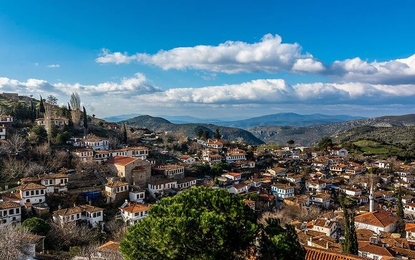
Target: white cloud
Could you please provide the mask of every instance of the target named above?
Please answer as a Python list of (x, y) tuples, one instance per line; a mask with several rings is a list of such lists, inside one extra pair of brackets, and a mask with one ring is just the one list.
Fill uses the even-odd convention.
[(415, 82), (415, 55), (410, 56), (410, 57), (402, 59), (398, 59), (381, 62), (376, 61), (370, 62), (365, 61), (359, 58), (348, 59), (343, 61), (335, 61), (330, 67), (329, 74), (340, 77), (344, 81), (364, 82), (378, 84), (406, 84)]
[(129, 63), (135, 59), (135, 56), (128, 56), (128, 54), (126, 53), (122, 53), (118, 52), (112, 53), (107, 49), (103, 48), (101, 51), (100, 55), (101, 56), (96, 59), (96, 62), (101, 63), (111, 63), (120, 64)]
[(128, 63), (135, 61), (159, 67), (165, 70), (174, 69), (180, 70), (189, 69), (193, 69), (232, 74), (236, 73), (249, 72), (264, 71), (272, 73), (283, 70), (299, 72), (316, 72), (324, 69), (324, 65), (320, 62), (316, 60), (309, 54), (301, 54), (302, 50), (300, 45), (296, 43), (291, 44), (283, 43), (281, 37), (277, 35), (266, 34), (259, 42), (250, 44), (245, 42), (235, 41), (228, 41), (217, 46), (204, 45), (200, 45), (192, 47), (181, 47), (172, 49), (166, 51), (162, 50), (153, 55), (145, 53), (138, 53), (130, 56), (126, 53), (116, 52), (112, 53), (105, 48), (100, 55), (95, 61), (99, 63), (113, 63), (117, 64)]
[(51, 65), (47, 65), (46, 67), (51, 68), (58, 68), (61, 66), (58, 64), (49, 64)]

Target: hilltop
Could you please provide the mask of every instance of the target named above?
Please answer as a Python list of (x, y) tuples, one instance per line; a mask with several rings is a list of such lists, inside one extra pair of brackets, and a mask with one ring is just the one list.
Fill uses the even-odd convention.
[(145, 116), (140, 116), (120, 122), (121, 123), (125, 123), (129, 126), (137, 126), (146, 128), (158, 131), (169, 131), (178, 133), (180, 132), (191, 138), (196, 136), (197, 132), (201, 130), (209, 132), (212, 137), (215, 132), (218, 128), (221, 135), (222, 135), (224, 139), (233, 140), (243, 140), (246, 144), (256, 145), (264, 143), (264, 142), (256, 137), (251, 133), (245, 130), (237, 128), (227, 127), (220, 126), (212, 124), (199, 124), (195, 123), (179, 124), (174, 124), (167, 120), (163, 118), (159, 117), (155, 117), (144, 115)]
[[(376, 129), (383, 130), (383, 132), (391, 132), (391, 129), (396, 129), (400, 127), (404, 127), (415, 126), (415, 114), (407, 114), (409, 115), (393, 116), (386, 116), (364, 119), (354, 120), (329, 124), (315, 125), (305, 127), (287, 126), (265, 126), (255, 127), (247, 129), (258, 138), (267, 143), (285, 144), (289, 140), (294, 140), (297, 144), (306, 145), (310, 145), (317, 142), (319, 140), (324, 137), (335, 137), (345, 132), (355, 128), (359, 129), (361, 127), (374, 127), (371, 129)], [(377, 131), (369, 131), (373, 138), (376, 138)], [(344, 139), (353, 132), (348, 134), (344, 133)], [(390, 138), (399, 138), (395, 135)], [(356, 132), (353, 136), (356, 138)], [(404, 138), (413, 138), (408, 136)], [(360, 130), (356, 130), (358, 134)]]

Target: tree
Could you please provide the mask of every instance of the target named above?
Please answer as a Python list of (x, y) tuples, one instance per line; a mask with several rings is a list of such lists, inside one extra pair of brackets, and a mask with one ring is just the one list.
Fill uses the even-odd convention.
[(220, 133), (218, 128), (217, 127), (214, 135), (215, 140), (216, 139), (221, 139), (222, 135)]
[(43, 142), (47, 141), (47, 132), (45, 128), (43, 126), (39, 125), (36, 125), (32, 127), (29, 135), (29, 140), (31, 143), (40, 144), (45, 143)]
[(220, 176), (223, 172), (223, 170), (228, 170), (229, 168), (229, 164), (225, 162), (215, 162), (211, 167), (211, 171), (213, 175), (218, 176)]
[(137, 259), (236, 259), (236, 255), (247, 249), (255, 237), (257, 227), (255, 215), (244, 203), (240, 197), (231, 195), (225, 190), (200, 187), (187, 190), (173, 197), (165, 198), (150, 208), (149, 216), (130, 228), (121, 243), (120, 250), (126, 260)]
[(14, 157), (9, 156), (5, 159), (3, 159), (3, 161), (0, 174), (0, 179), (2, 179), (6, 181), (23, 177), (23, 174), (26, 168), (27, 164), (25, 160), (21, 160), (17, 159)]
[(39, 114), (41, 114), (45, 113), (45, 108), (42, 96), (40, 96), (39, 110)]
[(5, 152), (16, 155), (25, 150), (26, 148), (26, 142), (25, 138), (24, 138), (18, 134), (15, 133), (9, 137), (8, 138), (3, 145), (0, 146), (0, 149)]
[(203, 138), (204, 140), (208, 140), (210, 137), (210, 132), (207, 130), (206, 129), (203, 133)]
[(317, 149), (321, 151), (327, 149), (327, 147), (332, 147), (333, 145), (332, 139), (328, 137), (325, 137), (323, 138), (319, 141), (317, 145)]
[(199, 139), (201, 139), (203, 135), (204, 131), (202, 130), (204, 129), (198, 128), (197, 133), (198, 134), (196, 134)]
[(400, 187), (399, 187), (397, 191), (396, 204), (396, 213), (398, 218), (397, 227), (397, 232), (401, 234), (405, 234), (405, 230), (404, 213), (404, 209), (402, 201), (402, 191)]
[(358, 253), (358, 242), (355, 227), (354, 220), (355, 214), (353, 210), (348, 209), (353, 207), (353, 202), (348, 199), (345, 195), (341, 194), (339, 197), (339, 201), (341, 206), (343, 210), (344, 218), (344, 228), (345, 232), (344, 237), (344, 241), (342, 244), (342, 252), (357, 255)]
[(283, 259), (301, 260), (305, 258), (306, 251), (301, 245), (298, 240), (297, 234), (293, 226), (287, 224), (284, 229), (280, 224), (279, 219), (273, 218), (268, 218), (260, 227), (259, 235), (257, 241), (256, 247), (257, 255), (257, 260), (285, 260)]
[(26, 229), (17, 227), (13, 225), (7, 225), (5, 226), (0, 226), (0, 259), (9, 260), (25, 259), (31, 255), (30, 248), (27, 243), (30, 242), (30, 232)]
[(120, 244), (120, 251), (126, 260), (137, 259), (181, 259), (185, 260), (190, 259), (194, 260), (223, 259), (229, 260), (236, 259), (247, 259), (247, 256), (252, 257), (256, 254), (258, 260), (273, 259), (304, 259), (305, 253), (304, 248), (299, 244), (296, 233), (293, 227), (288, 225), (281, 227), (278, 220), (274, 219), (267, 220), (266, 224), (258, 223), (254, 212), (247, 207), (240, 196), (233, 196), (224, 189), (214, 189), (203, 187), (189, 189), (173, 197), (165, 198), (150, 208), (149, 216), (130, 228)]
[(127, 128), (125, 122), (122, 126), (122, 140), (123, 144), (127, 144)]
[(22, 227), (24, 227), (26, 228), (32, 233), (43, 236), (46, 236), (49, 231), (51, 228), (49, 224), (44, 220), (40, 218), (36, 217), (31, 217), (33, 218), (29, 218), (22, 222)]
[(73, 124), (77, 127), (78, 127), (80, 123), (81, 113), (81, 102), (79, 94), (76, 92), (75, 92), (71, 94), (70, 103), (71, 108), (70, 111)]
[(87, 135), (88, 125), (88, 120), (86, 110), (84, 106), (83, 109), (83, 121), (84, 133), (85, 137)]

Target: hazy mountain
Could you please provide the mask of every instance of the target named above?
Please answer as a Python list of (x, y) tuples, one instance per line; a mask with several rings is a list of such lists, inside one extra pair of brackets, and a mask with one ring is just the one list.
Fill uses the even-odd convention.
[(305, 127), (283, 126), (265, 126), (255, 127), (247, 129), (257, 137), (267, 143), (285, 144), (289, 140), (294, 140), (297, 144), (304, 145), (309, 145), (318, 141), (322, 138), (331, 136), (335, 137), (348, 130), (355, 128), (366, 126), (371, 126), (377, 128), (382, 128), (389, 127), (387, 128), (398, 127), (415, 126), (415, 114), (408, 114), (410, 115), (392, 116), (385, 116), (373, 118), (356, 120), (349, 121), (329, 124), (316, 125)]
[(135, 113), (131, 114), (125, 114), (112, 116), (101, 118), (104, 120), (110, 122), (118, 122), (129, 119), (140, 115), (138, 114), (134, 114)]
[(316, 125), (333, 123), (354, 120), (358, 119), (362, 119), (364, 117), (358, 117), (347, 115), (334, 115), (314, 114), (304, 115), (293, 113), (280, 113), (276, 114), (267, 115), (246, 119), (245, 120), (231, 121), (211, 122), (218, 125), (232, 127), (236, 127), (246, 129), (259, 126), (294, 126), (298, 127)]
[(159, 117), (154, 117), (146, 115), (147, 116), (140, 116), (125, 120), (120, 123), (125, 123), (130, 126), (136, 126), (149, 129), (155, 131), (161, 131), (182, 132), (187, 136), (191, 138), (195, 137), (199, 129), (205, 131), (209, 131), (211, 136), (213, 136), (217, 128), (224, 139), (232, 140), (236, 140), (242, 138), (245, 143), (255, 145), (264, 143), (262, 141), (249, 132), (245, 130), (237, 128), (226, 127), (209, 124), (197, 124), (193, 123), (183, 124), (174, 124), (163, 118)]
[(172, 123), (178, 124), (191, 123), (210, 123), (214, 121), (216, 122), (220, 122), (222, 120), (216, 119), (203, 119), (190, 116), (163, 116), (159, 116), (168, 120)]

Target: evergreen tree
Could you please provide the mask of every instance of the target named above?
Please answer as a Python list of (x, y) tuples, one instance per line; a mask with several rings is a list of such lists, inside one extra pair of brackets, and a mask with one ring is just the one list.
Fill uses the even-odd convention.
[(218, 128), (217, 127), (214, 135), (215, 140), (216, 139), (221, 139), (222, 135), (220, 133)]
[(124, 144), (127, 144), (127, 128), (125, 122), (123, 125), (123, 137), (122, 135), (123, 139), (122, 140)]
[(396, 213), (398, 218), (397, 227), (397, 232), (403, 235), (405, 234), (405, 228), (404, 213), (404, 209), (402, 201), (402, 191), (400, 187), (399, 187), (397, 191), (396, 204)]
[(295, 230), (291, 226), (281, 227), (277, 219), (269, 219), (265, 225), (258, 224), (255, 213), (247, 207), (240, 196), (232, 196), (228, 191), (221, 189), (213, 189), (205, 187), (190, 188), (173, 197), (164, 198), (158, 203), (151, 207), (148, 216), (130, 228), (121, 243), (120, 250), (126, 260), (138, 259), (207, 260), (215, 259), (224, 260), (242, 259), (241, 256), (247, 253), (252, 256), (251, 249), (255, 249), (259, 260), (286, 259), (304, 259), (305, 251), (298, 241)]
[(42, 96), (40, 96), (39, 111), (39, 113), (43, 114), (44, 112), (45, 114), (45, 108)]
[(344, 237), (344, 241), (342, 244), (342, 252), (357, 255), (358, 253), (358, 243), (357, 238), (354, 221), (355, 214), (354, 214), (353, 210), (348, 211), (350, 210), (347, 208), (353, 207), (353, 203), (349, 200), (348, 200), (344, 194), (339, 195), (339, 201), (341, 206), (343, 210), (344, 218), (344, 228), (345, 232)]
[(84, 133), (85, 137), (87, 134), (88, 124), (88, 120), (86, 110), (84, 106), (83, 109), (83, 121)]

